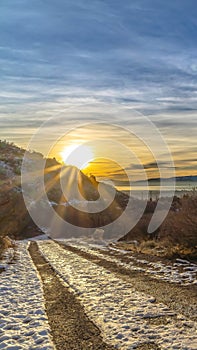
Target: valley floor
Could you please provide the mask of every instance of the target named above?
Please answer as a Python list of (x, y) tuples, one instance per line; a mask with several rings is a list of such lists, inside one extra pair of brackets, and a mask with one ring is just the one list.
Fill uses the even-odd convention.
[(136, 349), (140, 350), (159, 349), (193, 350), (197, 348), (196, 297), (196, 265), (180, 259), (172, 263), (161, 261), (149, 261), (113, 247), (90, 244), (85, 242), (41, 240), (37, 240), (32, 242), (24, 241), (17, 243), (16, 251), (11, 250), (5, 261), (1, 264), (0, 309), (0, 349), (16, 350), (25, 349), (50, 350), (54, 349), (61, 350), (68, 349), (85, 350)]

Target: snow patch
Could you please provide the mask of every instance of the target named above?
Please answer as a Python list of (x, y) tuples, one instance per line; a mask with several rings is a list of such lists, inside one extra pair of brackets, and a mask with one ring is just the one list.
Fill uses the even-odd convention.
[(0, 349), (27, 350), (45, 350), (43, 349), (54, 350), (55, 348), (52, 342), (47, 316), (45, 310), (43, 292), (40, 280), (35, 267), (27, 250), (29, 246), (27, 242), (17, 243), (17, 254), (14, 263), (9, 265), (6, 270), (2, 272), (0, 276), (1, 280), (0, 291), (1, 298), (0, 299)]

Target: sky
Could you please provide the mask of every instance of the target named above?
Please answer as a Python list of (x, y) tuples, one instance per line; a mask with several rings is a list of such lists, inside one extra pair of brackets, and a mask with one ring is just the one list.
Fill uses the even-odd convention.
[[(75, 126), (75, 120), (66, 113), (70, 107), (80, 111), (81, 106), (91, 105), (114, 104), (123, 108), (130, 108), (147, 117), (155, 124), (168, 144), (173, 156), (177, 175), (197, 174), (197, 148), (196, 144), (197, 124), (197, 7), (197, 0), (112, 0), (31, 0), (1, 0), (0, 7), (0, 138), (15, 142), (18, 146), (27, 147), (31, 137), (48, 118), (63, 115), (70, 125)], [(147, 170), (154, 176), (155, 163), (150, 156), (142, 160)], [(40, 139), (36, 146), (37, 151), (46, 152), (44, 140)], [(167, 161), (162, 151), (158, 161), (165, 166)], [(49, 130), (49, 139), (56, 129), (56, 123)], [(131, 113), (130, 124), (137, 122), (135, 116)], [(84, 123), (84, 117), (77, 113), (77, 120)], [(120, 114), (121, 123), (127, 125), (127, 120)], [(104, 131), (104, 136), (108, 138), (108, 133)], [(113, 124), (113, 114), (110, 120)], [(143, 122), (139, 125), (143, 128)]]

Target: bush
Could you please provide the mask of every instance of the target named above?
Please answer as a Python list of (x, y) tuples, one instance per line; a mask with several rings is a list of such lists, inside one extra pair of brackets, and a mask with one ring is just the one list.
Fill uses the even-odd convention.
[(140, 244), (140, 248), (143, 249), (152, 249), (156, 248), (157, 244), (154, 240), (148, 240), (146, 241), (145, 241)]

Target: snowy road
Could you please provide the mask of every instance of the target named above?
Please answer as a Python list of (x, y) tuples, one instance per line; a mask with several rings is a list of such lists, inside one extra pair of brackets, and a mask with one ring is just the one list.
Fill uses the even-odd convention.
[(106, 269), (93, 263), (78, 255), (64, 249), (52, 241), (44, 241), (38, 243), (40, 250), (45, 258), (53, 267), (61, 278), (64, 283), (70, 286), (71, 291), (76, 294), (80, 301), (84, 306), (87, 314), (91, 319), (99, 328), (105, 342), (112, 345), (117, 349), (134, 349), (141, 344), (150, 343), (157, 344), (161, 349), (192, 350), (197, 349), (197, 326), (195, 322), (187, 320), (181, 315), (176, 315), (165, 305), (161, 303), (157, 303), (153, 297), (140, 292), (136, 291), (134, 286), (120, 279), (114, 274)]
[(175, 262), (170, 265), (167, 265), (158, 260), (157, 262), (153, 262), (143, 259), (136, 258), (135, 256), (126, 251), (107, 245), (106, 246), (100, 245), (86, 244), (88, 243), (78, 240), (73, 241), (65, 240), (60, 240), (61, 243), (74, 247), (84, 252), (89, 253), (93, 256), (104, 259), (107, 261), (115, 263), (118, 267), (122, 267), (129, 271), (133, 271), (142, 272), (150, 276), (155, 279), (187, 286), (192, 284), (197, 286), (197, 265), (188, 261), (179, 259)]
[(28, 246), (28, 243), (19, 243), (17, 249), (15, 259), (12, 264), (7, 265), (7, 269), (0, 274), (0, 349), (7, 350), (54, 350), (55, 348), (51, 340), (50, 330), (46, 313), (45, 312), (43, 292), (40, 280), (36, 269), (27, 250)]
[[(128, 281), (123, 280), (114, 273), (75, 253), (65, 249), (51, 240), (38, 241), (37, 243), (42, 254), (55, 270), (60, 279), (76, 297), (84, 307), (86, 314), (100, 330), (103, 340), (116, 349), (131, 350), (145, 344), (151, 344), (159, 349), (178, 350), (193, 350), (197, 348), (197, 327), (196, 323), (175, 312), (162, 303), (157, 302), (154, 297), (139, 291)], [(55, 348), (52, 342), (51, 332), (45, 309), (42, 283), (28, 251), (28, 242), (17, 243), (17, 251), (10, 250), (10, 257), (8, 253), (6, 258), (15, 260), (0, 274), (1, 283), (0, 288), (0, 349), (17, 350), (34, 350), (51, 350)], [(100, 248), (86, 245), (80, 246), (76, 245), (79, 249), (103, 259), (102, 249), (107, 250), (108, 248)], [(117, 266), (123, 264), (118, 258), (117, 254), (105, 255), (106, 260), (116, 262)], [(178, 273), (173, 274), (166, 269), (166, 275), (178, 281)], [(186, 270), (192, 278), (195, 268), (194, 263), (191, 269)], [(127, 267), (135, 269), (135, 262)], [(158, 268), (157, 272), (162, 276)], [(159, 268), (164, 268), (160, 264)], [(194, 279), (190, 282), (193, 284)]]

